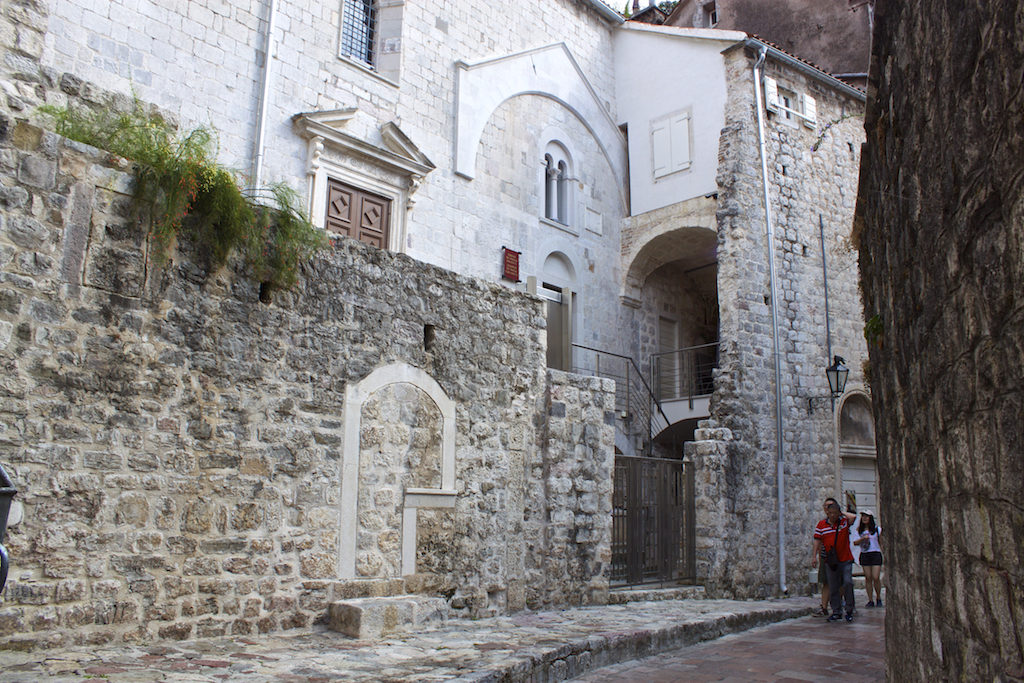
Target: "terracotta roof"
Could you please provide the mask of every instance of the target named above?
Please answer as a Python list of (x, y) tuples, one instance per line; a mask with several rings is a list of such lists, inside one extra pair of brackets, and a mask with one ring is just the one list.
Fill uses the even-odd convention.
[[(760, 42), (784, 54), (793, 59), (834, 78), (830, 72), (822, 67), (810, 61), (788, 51), (776, 44), (755, 34), (749, 34), (751, 38)], [(856, 88), (856, 86), (850, 86), (862, 92), (861, 88)]]

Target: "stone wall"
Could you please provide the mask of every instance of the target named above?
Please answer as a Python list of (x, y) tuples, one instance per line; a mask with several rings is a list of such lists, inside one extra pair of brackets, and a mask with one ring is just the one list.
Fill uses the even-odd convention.
[[(63, 642), (101, 643), (262, 632), (312, 624), (333, 598), (418, 591), (445, 596), (452, 607), (468, 615), (500, 614), (525, 607), (601, 601), (607, 581), (610, 437), (607, 413), (612, 387), (566, 375), (546, 387), (543, 304), (532, 297), (341, 238), (306, 268), (294, 293), (278, 292), (270, 305), (259, 303), (256, 283), (234, 269), (206, 273), (183, 247), (166, 268), (155, 267), (131, 216), (128, 170), (98, 151), (4, 116), (0, 124), (0, 458), (16, 483), (24, 518), (8, 534), (13, 568), (0, 605), (0, 647), (37, 647)], [(412, 521), (416, 571), (403, 577), (396, 525), (402, 495), (421, 486), (445, 498), (445, 445), (451, 436), (454, 450), (453, 507), (421, 507)], [(351, 405), (350, 389), (389, 367), (396, 379)], [(572, 556), (546, 564), (535, 555), (580, 528)], [(355, 428), (346, 415), (359, 420), (355, 458), (344, 444)], [(348, 525), (355, 529), (354, 558), (342, 545)], [(360, 480), (346, 499), (344, 471)], [(455, 433), (444, 431), (449, 402)]]
[[(766, 121), (770, 193), (774, 225), (782, 405), (785, 496), (784, 522), (787, 587), (799, 592), (807, 588), (811, 535), (823, 498), (840, 492), (834, 418), (826, 402), (811, 414), (806, 399), (829, 394), (823, 371), (828, 364), (820, 222), (824, 227), (833, 354), (844, 355), (852, 369), (847, 391), (865, 387), (860, 367), (865, 354), (855, 262), (849, 238), (859, 159), (861, 103), (769, 58), (765, 72), (792, 92), (813, 94), (817, 102), (817, 122), (814, 128), (770, 114)], [(710, 417), (702, 441), (724, 439), (720, 444), (693, 443), (686, 453), (709, 452), (725, 458), (713, 476), (720, 486), (707, 491), (706, 509), (719, 511), (699, 522), (706, 533), (725, 547), (726, 557), (713, 562), (708, 554), (721, 552), (706, 545), (703, 561), (712, 573), (705, 578), (710, 590), (762, 597), (780, 590), (775, 388), (770, 285), (752, 72), (754, 55), (736, 47), (725, 53), (729, 87), (725, 126), (720, 143), (718, 234), (718, 290), (721, 348)]]
[(528, 537), (544, 544), (528, 553), (529, 576), (535, 576), (537, 580), (528, 582), (527, 605), (532, 609), (547, 608), (562, 604), (606, 604), (608, 600), (611, 541), (615, 414), (615, 385), (613, 380), (582, 376), (549, 369), (546, 399), (546, 426), (541, 435), (544, 458), (531, 461), (530, 481), (540, 485), (533, 489), (527, 507)]
[(1024, 36), (1020, 2), (998, 0), (967, 5), (945, 1), (912, 8), (900, 2), (877, 1), (872, 83), (860, 198), (860, 242), (866, 317), (880, 316), (881, 330), (870, 350), (881, 475), (881, 509), (890, 521), (885, 527), (888, 569), (887, 666), (889, 680), (1021, 680), (1024, 676), (1024, 515), (1020, 501), (1024, 483), (1024, 395), (1020, 365), (1024, 350), (1024, 140), (1020, 123), (1024, 115)]

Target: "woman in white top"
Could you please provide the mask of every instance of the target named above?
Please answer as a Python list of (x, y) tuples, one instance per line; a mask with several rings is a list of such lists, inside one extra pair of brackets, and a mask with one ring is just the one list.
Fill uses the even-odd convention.
[[(882, 607), (880, 574), (883, 561), (879, 538), (882, 529), (876, 525), (872, 511), (862, 509), (858, 529), (860, 536), (856, 541), (861, 547), (859, 562), (863, 569), (868, 600), (866, 607)], [(871, 599), (874, 592), (874, 600)]]

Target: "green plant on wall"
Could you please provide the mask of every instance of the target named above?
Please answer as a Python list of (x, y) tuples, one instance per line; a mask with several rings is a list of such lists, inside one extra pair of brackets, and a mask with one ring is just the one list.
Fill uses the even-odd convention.
[(153, 256), (158, 265), (166, 262), (175, 239), (182, 236), (193, 241), (212, 267), (224, 265), (233, 251), (240, 254), (258, 280), (271, 289), (287, 289), (296, 284), (299, 266), (327, 242), (323, 232), (316, 229), (301, 210), (296, 193), (282, 184), (248, 196), (240, 189), (237, 174), (216, 163), (215, 134), (209, 129), (201, 126), (181, 135), (160, 115), (135, 98), (129, 111), (95, 110), (46, 106), (40, 109), (55, 118), (57, 133), (130, 160), (134, 164), (136, 209), (140, 218), (147, 217)]
[(826, 136), (833, 127), (848, 119), (856, 117), (862, 117), (864, 114), (853, 112), (855, 113), (846, 113), (837, 118), (830, 121), (822, 128), (811, 148), (811, 152), (817, 152), (820, 147), (823, 143)]
[(876, 346), (881, 348), (884, 329), (882, 321), (879, 315), (875, 314), (866, 321), (864, 327), (864, 336), (869, 345)]
[(299, 195), (290, 187), (283, 183), (270, 186), (269, 193), (272, 201), (267, 204), (260, 204), (256, 212), (254, 227), (247, 237), (246, 252), (249, 256), (256, 278), (272, 289), (286, 289), (292, 286), (297, 278), (299, 264), (324, 245), (325, 238), (322, 232), (312, 227), (308, 219), (299, 207)]

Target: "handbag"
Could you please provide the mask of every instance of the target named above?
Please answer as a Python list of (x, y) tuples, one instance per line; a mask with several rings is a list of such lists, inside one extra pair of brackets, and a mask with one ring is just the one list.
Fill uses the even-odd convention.
[(837, 552), (834, 544), (832, 548), (827, 549), (825, 556), (825, 561), (827, 565), (830, 569), (834, 570), (838, 569), (839, 563)]

